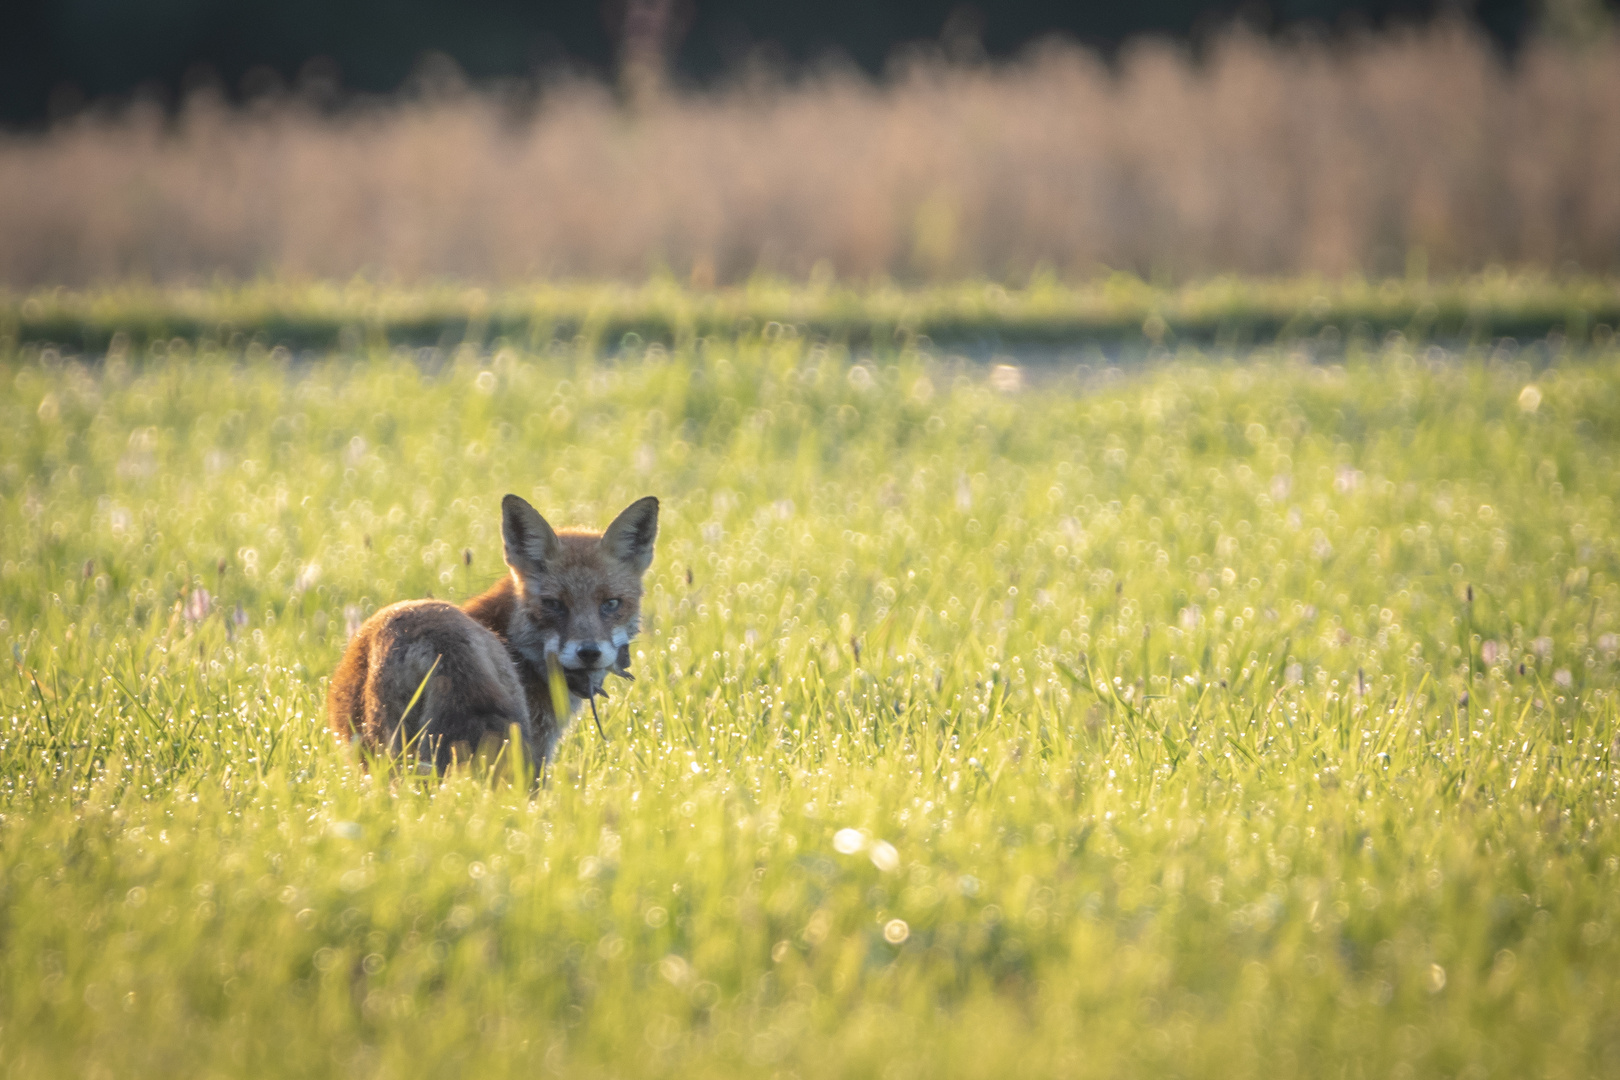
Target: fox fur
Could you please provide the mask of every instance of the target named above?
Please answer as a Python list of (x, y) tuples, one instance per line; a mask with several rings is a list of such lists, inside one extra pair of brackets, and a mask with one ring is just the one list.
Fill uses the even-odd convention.
[[(526, 759), (539, 767), (551, 759), (563, 731), (584, 702), (600, 692), (609, 671), (628, 677), (629, 643), (639, 631), (643, 576), (651, 563), (657, 531), (658, 499), (649, 496), (632, 503), (602, 533), (575, 529), (556, 531), (525, 500), (509, 493), (502, 502), (502, 534), (508, 575), (461, 607), (437, 600), (404, 601), (379, 610), (356, 632), (332, 678), (327, 702), (332, 730), (380, 755), (398, 756), (408, 752), (438, 769), (505, 741), (514, 725), (522, 737)], [(565, 681), (569, 700), (566, 715), (558, 715), (552, 694), (553, 671)], [(406, 713), (420, 686), (422, 695)]]

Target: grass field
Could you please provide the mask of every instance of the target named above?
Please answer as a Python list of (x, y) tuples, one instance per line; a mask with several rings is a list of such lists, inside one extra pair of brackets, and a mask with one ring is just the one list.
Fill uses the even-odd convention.
[[(128, 347), (93, 365), (13, 342), (0, 365), (0, 631), (15, 662), (0, 688), (0, 1064), (6, 1076), (530, 1076), (1601, 1077), (1620, 1073), (1620, 745), (1620, 352), (1613, 344), (1424, 350), (1397, 338), (1315, 364), (1285, 350), (1163, 353), (1136, 367), (976, 367), (903, 344), (849, 350), (776, 327), (618, 351), (549, 340), (420, 354), (364, 344), (299, 360), (210, 340)], [(632, 685), (566, 737), (539, 796), (473, 775), (421, 786), (367, 779), (322, 729), (323, 686), (356, 619), (396, 598), (469, 596), (501, 573), (497, 503), (513, 490), (551, 518), (599, 525), (634, 497), (655, 492), (665, 507)]]

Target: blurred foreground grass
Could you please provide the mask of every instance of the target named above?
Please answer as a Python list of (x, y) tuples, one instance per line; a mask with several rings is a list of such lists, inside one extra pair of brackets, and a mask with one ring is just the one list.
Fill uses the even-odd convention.
[[(984, 372), (901, 347), (863, 361), (785, 330), (598, 358), (590, 347), (463, 349), (425, 370), (410, 353), (351, 351), (296, 364), (207, 344), (77, 363), (52, 350), (9, 353), (0, 408), (0, 633), (16, 662), (0, 693), (0, 1068), (15, 1076), (335, 1075), (1416, 1076), (1588, 1077), (1620, 1072), (1620, 830), (1614, 817), (1620, 702), (1619, 351), (1362, 352), (1322, 367), (1273, 351), (1237, 359), (1186, 352), (1150, 368)], [(420, 790), (361, 777), (322, 730), (322, 687), (356, 618), (395, 598), (468, 596), (499, 574), (498, 499), (512, 489), (558, 521), (600, 523), (636, 495), (658, 493), (665, 508), (633, 683), (604, 713), (609, 739), (576, 725), (539, 797), (464, 776)]]
[(1412, 339), (1477, 342), (1558, 334), (1577, 342), (1608, 343), (1620, 321), (1620, 280), (1585, 276), (1555, 277), (1528, 271), (1429, 281), (1425, 275), (1403, 280), (1221, 277), (1170, 287), (1119, 272), (1081, 285), (1038, 274), (1022, 289), (982, 282), (920, 287), (758, 279), (736, 289), (689, 289), (667, 275), (640, 285), (557, 283), (489, 290), (452, 285), (399, 288), (358, 279), (347, 284), (265, 281), (192, 288), (130, 285), (80, 292), (58, 289), (25, 294), (0, 293), (0, 344), (35, 342), (93, 351), (182, 339), (213, 341), (228, 348), (285, 346), (304, 349), (473, 344), (504, 340), (538, 350), (566, 342), (576, 348), (660, 343), (683, 346), (700, 337), (759, 333), (774, 324), (846, 344), (891, 348), (924, 339), (969, 349), (1026, 344), (1067, 344), (1085, 338), (1163, 345), (1213, 343), (1227, 349), (1317, 335), (1330, 346), (1373, 341), (1394, 330)]

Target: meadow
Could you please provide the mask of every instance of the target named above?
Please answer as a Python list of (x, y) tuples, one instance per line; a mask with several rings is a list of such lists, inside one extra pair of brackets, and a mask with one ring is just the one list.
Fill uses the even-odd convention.
[[(1041, 363), (972, 363), (910, 335), (854, 344), (778, 321), (659, 341), (534, 335), (407, 348), (366, 333), (296, 353), (221, 334), (121, 339), (93, 357), (18, 339), (16, 326), (0, 365), (0, 632), (13, 662), (0, 685), (0, 1070), (11, 1076), (535, 1076), (1598, 1077), (1620, 1072), (1620, 519), (1620, 352), (1609, 335), (1435, 347), (1397, 333), (1244, 350), (1166, 340), (1130, 366), (1095, 351)], [(568, 734), (539, 794), (474, 770), (432, 783), (363, 773), (323, 727), (324, 684), (357, 620), (396, 598), (467, 598), (501, 574), (498, 504), (514, 490), (557, 523), (601, 524), (636, 496), (658, 494), (664, 512), (630, 684)]]

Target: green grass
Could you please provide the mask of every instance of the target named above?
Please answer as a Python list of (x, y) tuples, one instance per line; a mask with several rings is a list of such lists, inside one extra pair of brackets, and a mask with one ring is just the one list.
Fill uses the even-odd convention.
[(142, 345), (181, 336), (233, 347), (354, 348), (369, 345), (484, 343), (503, 338), (540, 350), (561, 341), (580, 348), (656, 342), (683, 346), (702, 336), (733, 337), (784, 324), (805, 335), (882, 348), (929, 338), (949, 346), (988, 350), (1015, 343), (1066, 344), (1096, 338), (1129, 345), (1213, 343), (1227, 349), (1320, 335), (1329, 346), (1376, 340), (1394, 330), (1412, 339), (1488, 342), (1493, 338), (1557, 335), (1607, 345), (1620, 321), (1620, 279), (1559, 276), (1527, 271), (1441, 280), (1287, 279), (1220, 278), (1178, 285), (1150, 284), (1123, 272), (1076, 285), (1038, 274), (1021, 288), (982, 282), (923, 287), (759, 280), (731, 290), (690, 290), (667, 276), (641, 285), (550, 283), (490, 290), (450, 284), (402, 288), (358, 280), (345, 284), (275, 281), (187, 288), (126, 285), (79, 293), (55, 288), (30, 294), (0, 294), (0, 343), (46, 343), (98, 352), (119, 341)]
[[(381, 348), (295, 363), (209, 344), (130, 350), (89, 366), (48, 350), (11, 351), (0, 369), (0, 633), (16, 663), (0, 684), (0, 1070), (9, 1076), (524, 1076), (1600, 1077), (1620, 1072), (1620, 830), (1615, 817), (1620, 690), (1620, 350), (1415, 352), (1400, 340), (1320, 366), (1279, 350), (1235, 358), (1185, 351), (1147, 367), (991, 371), (882, 347), (868, 360), (776, 330), (600, 359), (585, 346), (460, 348), (432, 363)], [(367, 779), (322, 730), (323, 689), (353, 619), (397, 598), (469, 596), (499, 575), (498, 501), (519, 491), (553, 520), (599, 524), (639, 494), (658, 493), (665, 509), (631, 686), (565, 738), (548, 786), (537, 797), (465, 774), (421, 787)]]

